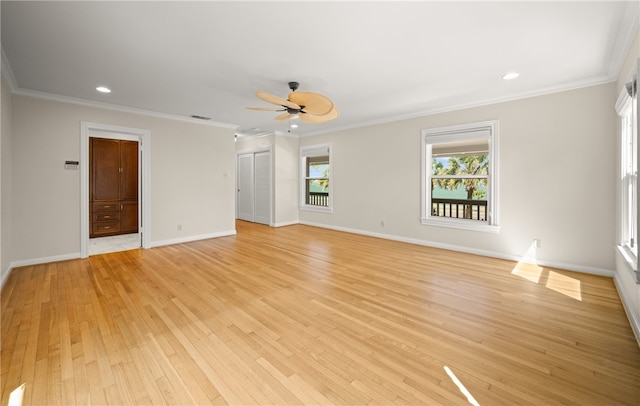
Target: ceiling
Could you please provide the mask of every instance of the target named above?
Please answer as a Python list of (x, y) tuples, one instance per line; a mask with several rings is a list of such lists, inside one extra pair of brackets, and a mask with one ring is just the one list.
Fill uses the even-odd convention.
[[(289, 123), (272, 120), (279, 113), (249, 110), (245, 107), (274, 107), (254, 96), (258, 89), (286, 98), (289, 81), (300, 81), (299, 91), (312, 91), (330, 96), (341, 113), (338, 119), (324, 124), (299, 123), (293, 134), (310, 135), (612, 81), (616, 79), (638, 27), (639, 1), (503, 2), (366, 1), (228, 2), (151, 2), (90, 1), (86, 2), (15, 2), (1, 1), (1, 36), (4, 68), (16, 93), (77, 99), (181, 117), (197, 115), (211, 118), (210, 123), (233, 127), (240, 136), (289, 131)], [(513, 70), (521, 76), (508, 82), (500, 77)], [(108, 86), (113, 92), (105, 95), (94, 90), (99, 85)]]

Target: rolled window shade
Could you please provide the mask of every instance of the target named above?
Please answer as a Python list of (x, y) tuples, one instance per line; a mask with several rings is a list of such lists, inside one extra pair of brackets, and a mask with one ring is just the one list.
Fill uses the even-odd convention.
[(432, 144), (436, 144), (456, 142), (460, 143), (468, 140), (470, 144), (477, 140), (490, 140), (491, 136), (491, 128), (477, 128), (469, 131), (461, 132), (457, 132), (453, 134), (445, 132), (441, 133), (435, 133), (428, 136), (426, 138), (427, 143)]
[(321, 146), (317, 147), (303, 148), (301, 150), (301, 157), (309, 157), (324, 156), (328, 156), (329, 154), (329, 147), (327, 146)]

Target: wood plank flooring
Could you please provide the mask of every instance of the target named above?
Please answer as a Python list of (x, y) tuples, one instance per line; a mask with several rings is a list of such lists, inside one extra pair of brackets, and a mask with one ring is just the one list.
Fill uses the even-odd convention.
[(237, 222), (238, 235), (147, 250), (135, 250), (15, 269), (4, 287), (1, 300), (1, 403), (5, 406), (18, 387), (23, 387), (23, 404), (220, 404), (253, 405), (273, 404), (424, 405), (454, 404), (595, 405), (640, 405), (640, 351), (611, 279), (298, 225), (280, 228)]

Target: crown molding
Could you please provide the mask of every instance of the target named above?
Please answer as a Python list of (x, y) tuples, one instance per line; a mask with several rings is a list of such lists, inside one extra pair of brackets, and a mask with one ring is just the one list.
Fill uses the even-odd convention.
[(112, 104), (92, 101), (84, 99), (58, 95), (44, 92), (23, 89), (17, 88), (13, 93), (17, 95), (31, 97), (40, 99), (60, 102), (85, 106), (122, 112), (152, 117), (172, 120), (230, 129), (236, 130), (238, 125), (229, 123), (225, 123), (214, 121), (206, 121), (189, 117), (140, 109)]
[(16, 79), (3, 47), (2, 49), (0, 45), (1, 57), (1, 74), (5, 79), (12, 94), (59, 102), (67, 103), (128, 113), (153, 117), (199, 124), (236, 130), (239, 126), (235, 124), (212, 121), (206, 121), (189, 117), (140, 109), (112, 104), (93, 101), (43, 92), (23, 89), (18, 86)]
[(630, 51), (631, 46), (638, 32), (640, 25), (640, 2), (629, 2), (626, 7), (623, 21), (614, 45), (609, 67), (609, 74), (613, 77), (618, 77), (620, 74), (626, 58)]
[(534, 91), (517, 94), (499, 98), (481, 100), (476, 102), (464, 104), (453, 105), (438, 109), (428, 110), (374, 120), (323, 130), (300, 134), (300, 137), (307, 137), (333, 133), (376, 125), (389, 123), (411, 119), (475, 108), (496, 104), (558, 93), (615, 82), (617, 79), (607, 76), (602, 76), (591, 80), (575, 82), (560, 86), (541, 89)]

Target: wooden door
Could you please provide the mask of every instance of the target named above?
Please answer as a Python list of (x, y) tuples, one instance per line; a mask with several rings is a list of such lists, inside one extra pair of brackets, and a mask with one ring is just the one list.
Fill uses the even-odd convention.
[(91, 190), (93, 195), (91, 200), (106, 201), (116, 201), (120, 200), (120, 145), (118, 140), (91, 138), (91, 175), (92, 179)]
[(139, 151), (138, 142), (132, 141), (120, 141), (120, 159), (121, 171), (120, 188), (121, 210), (121, 233), (131, 233), (138, 232), (138, 161)]

